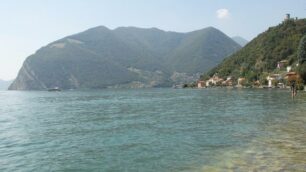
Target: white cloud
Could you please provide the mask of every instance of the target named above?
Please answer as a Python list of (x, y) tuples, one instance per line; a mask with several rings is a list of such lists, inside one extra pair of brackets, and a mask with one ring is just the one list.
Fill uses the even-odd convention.
[(224, 9), (219, 9), (216, 11), (217, 17), (217, 18), (221, 19), (225, 19), (229, 18), (230, 14), (228, 9), (222, 8)]

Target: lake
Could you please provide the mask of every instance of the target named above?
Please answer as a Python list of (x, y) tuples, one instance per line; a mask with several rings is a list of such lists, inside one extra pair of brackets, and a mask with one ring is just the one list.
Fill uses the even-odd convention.
[(114, 89), (54, 92), (32, 91), (0, 91), (0, 171), (93, 171), (170, 172), (193, 171), (197, 172), (208, 171), (304, 171), (306, 167), (306, 93), (301, 93), (293, 100), (288, 90), (221, 89), (197, 89)]

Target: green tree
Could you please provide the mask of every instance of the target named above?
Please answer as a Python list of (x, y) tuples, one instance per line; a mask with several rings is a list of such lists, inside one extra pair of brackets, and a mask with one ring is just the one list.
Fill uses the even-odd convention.
[(299, 45), (297, 53), (298, 59), (299, 59), (299, 63), (302, 64), (306, 61), (306, 35), (304, 35), (301, 39)]
[(306, 35), (304, 35), (301, 39), (299, 45), (297, 53), (297, 55), (300, 65), (299, 63), (298, 71), (301, 77), (301, 78), (304, 82), (305, 84), (306, 78), (306, 62), (305, 64), (306, 60)]

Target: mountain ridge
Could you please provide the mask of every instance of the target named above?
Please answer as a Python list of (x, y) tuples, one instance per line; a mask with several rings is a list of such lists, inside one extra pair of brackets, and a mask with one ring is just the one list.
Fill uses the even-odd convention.
[[(68, 36), (50, 43), (36, 51), (37, 52), (27, 58), (16, 79), (9, 88), (12, 90), (43, 90), (52, 87), (60, 87), (64, 89), (91, 88), (103, 88), (121, 85), (131, 85), (131, 83), (137, 83), (145, 87), (158, 87), (169, 86), (185, 82), (187, 78), (194, 76), (211, 68), (227, 56), (241, 48), (236, 42), (220, 31), (212, 27), (186, 33), (168, 32), (155, 28), (150, 28), (146, 29), (133, 27), (121, 27), (111, 30), (104, 26), (98, 26), (79, 33)], [(173, 75), (181, 77), (177, 78), (173, 79)]]

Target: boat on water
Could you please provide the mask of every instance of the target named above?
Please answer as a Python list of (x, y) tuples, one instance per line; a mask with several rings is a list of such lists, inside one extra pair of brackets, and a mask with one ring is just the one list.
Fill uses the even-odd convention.
[(53, 87), (55, 88), (49, 88), (48, 91), (51, 92), (60, 91), (62, 90), (58, 87)]

